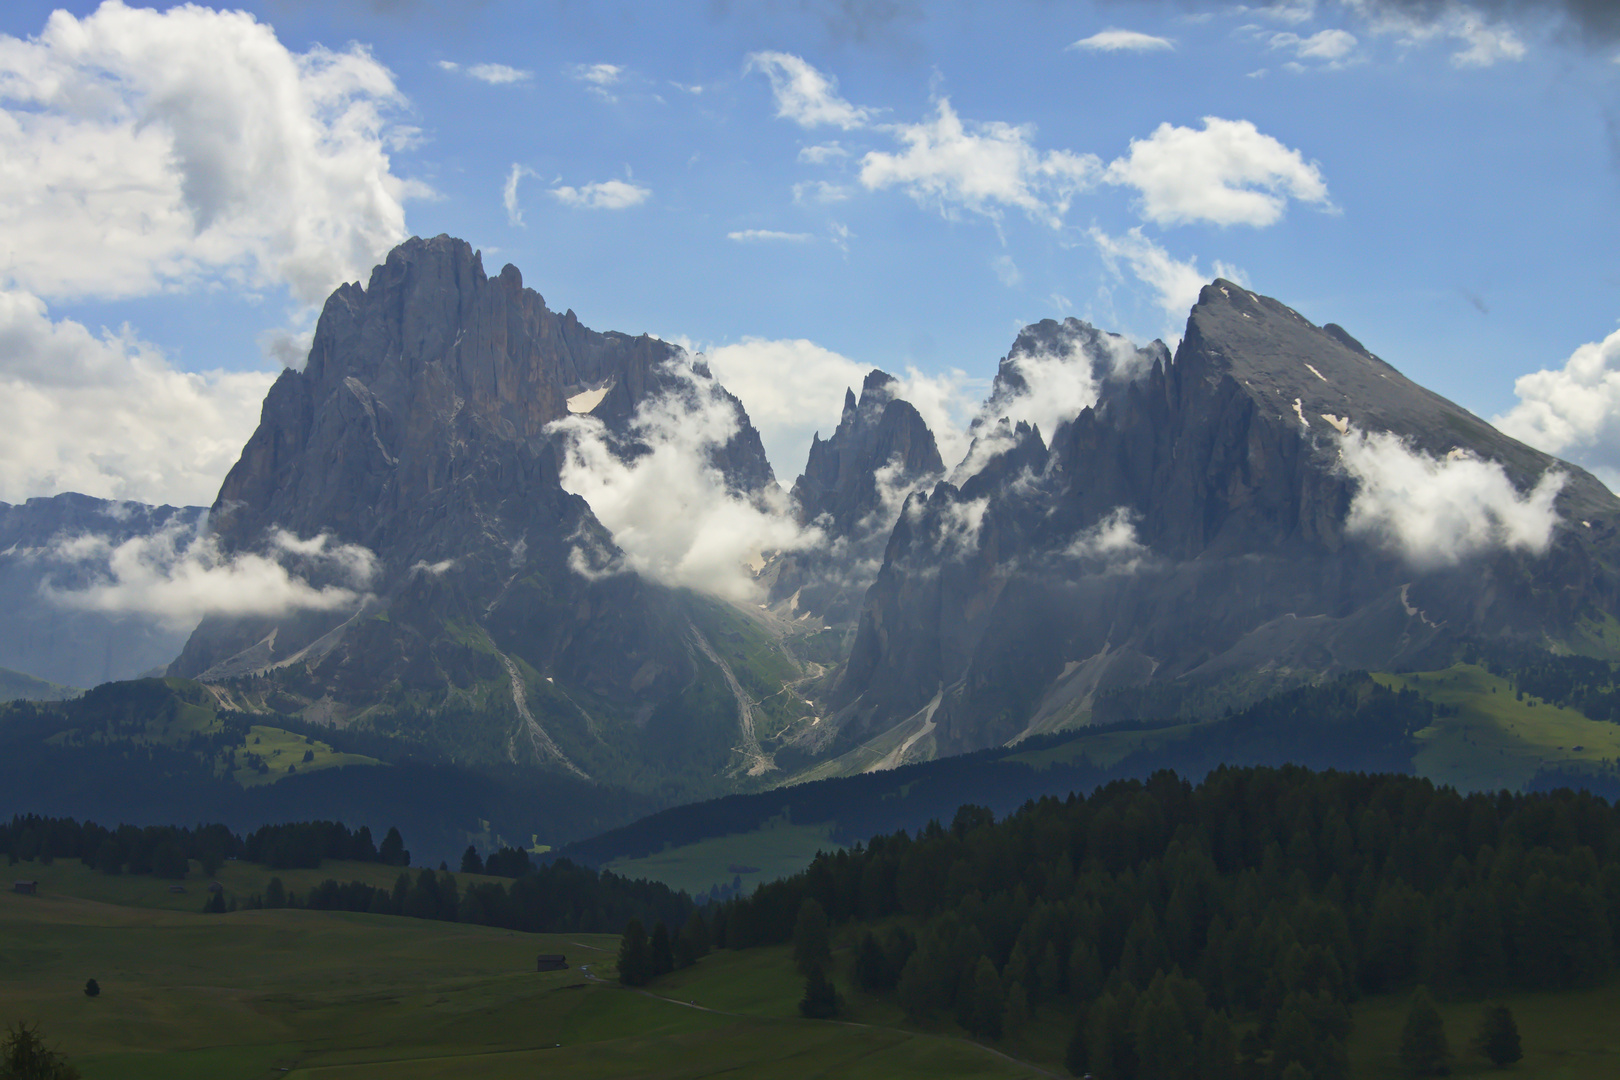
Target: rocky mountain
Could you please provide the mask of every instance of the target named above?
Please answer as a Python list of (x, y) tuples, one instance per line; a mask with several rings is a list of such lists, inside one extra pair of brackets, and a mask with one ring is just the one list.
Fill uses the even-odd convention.
[(881, 565), (883, 550), (906, 495), (943, 477), (945, 470), (934, 436), (913, 405), (896, 396), (897, 380), (878, 369), (866, 375), (859, 400), (848, 388), (839, 425), (826, 442), (814, 434), (805, 469), (789, 495), (799, 523), (819, 529), (828, 539), (827, 546), (785, 556), (771, 570), (768, 595), (773, 604), (782, 604), (793, 617), (809, 612), (835, 625), (854, 621), (866, 590)]
[(748, 493), (774, 483), (757, 434), (740, 405), (679, 349), (654, 337), (590, 331), (571, 313), (556, 315), (510, 265), (491, 278), (467, 243), (444, 236), (409, 240), (393, 251), (367, 282), (338, 288), (322, 310), (306, 367), (284, 372), (266, 398), (260, 424), (223, 484), (211, 520), (225, 553), (262, 552), (292, 566), (313, 588), (346, 589), (356, 600), (332, 610), (306, 607), (260, 617), (208, 617), (187, 642), (171, 672), (212, 682), (246, 708), (265, 707), (427, 742), (458, 761), (530, 761), (642, 787), (708, 791), (726, 772), (768, 769), (744, 685), (796, 674), (753, 648), (748, 664), (728, 661), (759, 635), (736, 610), (623, 573), (613, 539), (582, 499), (563, 489), (554, 423), (584, 411), (604, 423), (625, 457), (638, 454), (638, 416), (645, 405), (701, 394), (734, 410), (735, 432), (712, 455), (732, 491)]
[[(168, 532), (193, 537), (206, 516), (205, 508), (157, 506), (66, 493), (13, 505), (0, 503), (0, 602), (8, 616), (0, 621), (0, 667), (57, 685), (85, 688), (109, 681), (132, 678), (166, 665), (178, 654), (192, 627), (169, 625), (146, 616), (73, 605), (58, 598), (59, 594), (82, 591), (96, 582), (99, 572), (91, 555)], [(56, 696), (60, 689), (34, 688), (22, 680), (7, 681), (16, 695)]]
[[(863, 750), (858, 768), (959, 752), (1087, 721), (1220, 708), (1337, 672), (1445, 666), (1468, 641), (1491, 640), (1609, 655), (1615, 647), (1603, 633), (1620, 610), (1620, 501), (1585, 471), (1510, 439), (1468, 412), (1411, 382), (1336, 325), (1315, 326), (1285, 305), (1222, 280), (1204, 288), (1172, 360), (1164, 349), (1129, 350), (1089, 333), (1069, 360), (1091, 367), (1096, 400), (1046, 434), (1029, 421), (984, 422), (974, 451), (948, 482), (911, 497), (888, 542), (883, 567), (865, 598), (853, 651), (830, 698), (834, 712), (794, 745), (811, 758)], [(1030, 404), (1005, 361), (990, 405)], [(1060, 324), (1027, 330), (1008, 359), (1037, 354)]]

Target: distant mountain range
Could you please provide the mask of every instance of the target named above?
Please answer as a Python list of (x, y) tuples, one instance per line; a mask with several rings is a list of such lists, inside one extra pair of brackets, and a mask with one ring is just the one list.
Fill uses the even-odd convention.
[[(402, 243), (364, 284), (343, 285), (325, 304), (305, 368), (285, 371), (267, 396), (261, 421), (206, 517), (220, 560), (255, 558), (280, 566), (297, 586), (285, 604), (207, 616), (183, 641), (126, 618), (72, 610), (49, 598), (84, 583), (52, 571), (49, 554), (81, 535), (118, 537), (198, 525), (202, 511), (101, 504), (70, 495), (0, 510), (0, 590), (27, 615), (0, 630), (0, 665), (78, 687), (159, 665), (208, 686), (221, 707), (344, 730), (464, 767), (535, 767), (666, 803), (888, 768), (1108, 722), (1207, 718), (1350, 673), (1440, 669), (1480, 647), (1620, 659), (1620, 501), (1585, 471), (1521, 444), (1409, 380), (1334, 324), (1317, 327), (1287, 306), (1221, 279), (1204, 288), (1174, 354), (1159, 341), (1140, 346), (1074, 319), (1026, 327), (1002, 361), (962, 462), (943, 460), (939, 440), (887, 373), (871, 372), (784, 497), (745, 409), (697, 358), (658, 338), (597, 332), (551, 310), (510, 265), (491, 278), (468, 244), (445, 236)], [(662, 583), (636, 564), (566, 477), (580, 424), (625, 468), (663, 460), (654, 422), (719, 431), (700, 451), (719, 498), (784, 521), (799, 541), (753, 560), (754, 595), (745, 602)]]

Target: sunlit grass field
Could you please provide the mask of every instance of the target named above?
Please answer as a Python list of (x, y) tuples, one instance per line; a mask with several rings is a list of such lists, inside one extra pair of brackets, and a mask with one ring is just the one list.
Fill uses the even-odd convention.
[(780, 816), (749, 832), (710, 838), (636, 859), (622, 858), (609, 863), (606, 868), (621, 876), (661, 881), (672, 888), (696, 895), (716, 885), (729, 885), (740, 876), (744, 893), (751, 892), (755, 885), (793, 875), (808, 866), (818, 851), (832, 852), (842, 847), (830, 838), (833, 822), (795, 826)]
[(1620, 725), (1591, 720), (1578, 712), (1551, 705), (1528, 696), (1518, 700), (1510, 683), (1478, 666), (1461, 664), (1439, 671), (1403, 674), (1376, 674), (1373, 678), (1394, 689), (1412, 689), (1432, 701), (1457, 708), (1456, 715), (1443, 717), (1416, 735), (1421, 747), (1414, 759), (1415, 771), (1438, 782), (1469, 791), (1517, 790), (1543, 766), (1597, 766), (1620, 758)]

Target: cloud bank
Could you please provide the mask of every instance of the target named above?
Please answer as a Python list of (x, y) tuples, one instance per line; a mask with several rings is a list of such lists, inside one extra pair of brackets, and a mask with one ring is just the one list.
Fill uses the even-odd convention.
[(73, 491), (104, 498), (198, 505), (211, 505), (222, 480), (257, 424), (262, 400), (276, 376), (267, 371), (190, 373), (175, 370), (154, 347), (137, 339), (130, 330), (96, 336), (78, 322), (50, 320), (42, 300), (20, 292), (0, 292), (0, 501), (17, 502), (34, 495)]
[(375, 557), (364, 547), (334, 544), (326, 534), (304, 540), (280, 530), (271, 535), (265, 552), (225, 555), (201, 524), (193, 528), (177, 522), (156, 533), (113, 544), (105, 538), (88, 534), (58, 540), (42, 553), (50, 562), (71, 567), (77, 576), (89, 575), (90, 585), (59, 589), (48, 574), (40, 587), (52, 601), (66, 607), (109, 614), (136, 614), (156, 619), (171, 630), (186, 630), (210, 614), (236, 617), (280, 615), (299, 610), (347, 610), (360, 605), (376, 572)]
[(1458, 451), (1438, 459), (1411, 448), (1391, 432), (1366, 433), (1353, 430), (1341, 440), (1341, 465), (1358, 484), (1347, 519), (1347, 531), (1385, 547), (1420, 569), (1452, 565), (1473, 554), (1497, 548), (1543, 554), (1560, 519), (1554, 503), (1566, 480), (1564, 473), (1548, 470), (1529, 493), (1519, 493), (1501, 465)]

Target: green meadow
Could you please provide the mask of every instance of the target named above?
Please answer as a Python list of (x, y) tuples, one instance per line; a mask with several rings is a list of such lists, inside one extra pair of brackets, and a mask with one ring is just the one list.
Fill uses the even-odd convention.
[[(40, 896), (0, 893), (0, 1021), (33, 1020), (89, 1080), (207, 1080), (532, 1077), (538, 1074), (586, 1077), (906, 1077), (910, 1076), (1031, 1077), (1042, 1073), (963, 1039), (890, 1027), (805, 1021), (795, 1015), (798, 987), (782, 950), (716, 954), (643, 994), (615, 984), (616, 937), (601, 935), (532, 935), (479, 927), (382, 916), (295, 910), (245, 910), (224, 916), (179, 909), (164, 883), (129, 877), (102, 878), (59, 862), (50, 868), (21, 863), (8, 877), (40, 880)], [(232, 864), (221, 871), (222, 882), (256, 890), (269, 875), (261, 868)], [(569, 956), (569, 971), (536, 973), (535, 955), (559, 951)], [(359, 864), (281, 873), (285, 881), (343, 875)], [(202, 902), (201, 883), (193, 877), (182, 900)], [(96, 978), (103, 991), (93, 1000), (82, 993), (86, 978)]]
[(1519, 699), (1510, 682), (1474, 665), (1459, 664), (1443, 670), (1396, 675), (1379, 673), (1373, 678), (1394, 689), (1412, 689), (1432, 701), (1456, 710), (1416, 734), (1420, 748), (1414, 759), (1415, 772), (1461, 790), (1518, 790), (1543, 766), (1596, 767), (1620, 759), (1620, 725), (1591, 720), (1575, 710), (1561, 708), (1528, 696)]
[(819, 851), (836, 851), (842, 846), (831, 839), (833, 821), (807, 825), (793, 825), (783, 815), (766, 821), (757, 830), (706, 839), (639, 858), (620, 858), (604, 867), (623, 877), (652, 879), (695, 896), (717, 885), (728, 886), (740, 876), (744, 893), (751, 892), (755, 885), (792, 875), (806, 868)]

